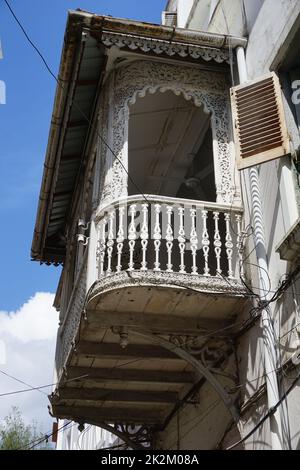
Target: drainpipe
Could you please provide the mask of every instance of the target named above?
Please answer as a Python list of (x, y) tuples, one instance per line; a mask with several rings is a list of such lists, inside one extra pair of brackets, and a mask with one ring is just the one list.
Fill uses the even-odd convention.
[[(249, 177), (252, 206), (253, 225), (256, 249), (257, 262), (259, 267), (259, 285), (262, 295), (262, 302), (270, 300), (269, 285), (268, 264), (265, 239), (263, 213), (260, 194), (259, 176), (257, 167), (253, 167), (248, 170)], [(268, 406), (269, 410), (274, 408), (280, 399), (278, 383), (276, 370), (278, 366), (278, 353), (276, 345), (276, 337), (269, 307), (262, 309), (262, 314), (261, 318), (264, 344), (264, 359), (266, 379)], [(283, 450), (284, 446), (283, 439), (280, 407), (270, 416), (270, 426), (272, 450)], [(236, 53), (240, 84), (247, 82), (248, 78), (245, 56), (245, 52), (243, 47), (237, 47)]]

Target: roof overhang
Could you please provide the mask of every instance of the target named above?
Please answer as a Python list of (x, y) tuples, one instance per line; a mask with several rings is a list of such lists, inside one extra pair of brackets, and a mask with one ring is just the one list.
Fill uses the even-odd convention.
[(64, 262), (66, 245), (66, 229), (74, 192), (82, 169), (87, 159), (93, 135), (93, 121), (96, 114), (98, 101), (111, 50), (118, 50), (123, 54), (137, 54), (160, 57), (164, 59), (182, 60), (204, 65), (209, 63), (226, 67), (230, 59), (230, 50), (238, 46), (246, 47), (246, 39), (147, 23), (92, 14), (81, 10), (69, 11), (61, 59), (56, 92), (46, 155), (31, 253), (33, 259), (42, 262), (59, 264)]

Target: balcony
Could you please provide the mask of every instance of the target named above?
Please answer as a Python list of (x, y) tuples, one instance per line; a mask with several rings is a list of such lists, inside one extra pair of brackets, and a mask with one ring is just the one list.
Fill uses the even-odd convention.
[[(158, 196), (140, 195), (126, 198), (99, 210), (95, 219), (95, 230), (91, 235), (90, 244), (96, 246), (94, 255), (91, 247), (79, 274), (68, 309), (60, 329), (56, 361), (59, 384), (51, 398), (52, 409), (55, 416), (98, 425), (105, 421), (162, 426), (176, 405), (199, 380), (199, 375), (177, 347), (189, 345), (189, 353), (210, 370), (220, 367), (225, 378), (233, 343), (226, 341), (233, 332), (235, 319), (248, 298), (240, 278), (243, 253), (242, 212), (240, 207)], [(97, 277), (87, 292), (85, 274), (95, 262)], [(97, 243), (92, 243), (93, 233), (97, 235)]]

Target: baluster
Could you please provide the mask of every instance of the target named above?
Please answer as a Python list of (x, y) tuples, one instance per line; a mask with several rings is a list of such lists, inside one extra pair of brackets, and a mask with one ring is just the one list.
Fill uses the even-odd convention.
[(202, 210), (203, 228), (202, 239), (202, 243), (204, 258), (205, 263), (204, 268), (204, 275), (206, 276), (210, 276), (209, 270), (210, 271), (208, 263), (209, 249), (210, 243), (209, 236), (207, 228), (207, 224), (208, 212), (207, 210)]
[(142, 204), (142, 209), (143, 219), (140, 238), (141, 238), (142, 254), (141, 271), (147, 271), (147, 267), (146, 254), (148, 242), (149, 235), (148, 234), (148, 204)]
[(119, 209), (119, 225), (117, 237), (117, 263), (116, 272), (120, 272), (122, 268), (122, 254), (124, 242), (124, 227), (123, 222), (125, 210), (125, 206), (120, 206)]
[(237, 246), (239, 261), (239, 274), (241, 278), (244, 278), (244, 273), (243, 254), (244, 248), (243, 237), (243, 233), (241, 228), (241, 224), (242, 218), (240, 214), (237, 214), (236, 217), (237, 228), (237, 232), (238, 236), (237, 237), (237, 241), (236, 246)]
[(219, 212), (214, 212), (215, 229), (214, 244), (217, 262), (217, 273), (220, 274), (222, 273), (221, 264), (221, 250), (222, 244), (219, 229)]
[(100, 231), (100, 236), (99, 245), (100, 254), (99, 252), (100, 257), (99, 276), (102, 276), (104, 273), (104, 265), (106, 246), (106, 226), (107, 220), (105, 216), (102, 220)]
[(179, 227), (178, 238), (180, 254), (180, 268), (179, 272), (182, 273), (186, 273), (185, 268), (184, 259), (185, 243), (186, 243), (184, 227), (184, 210), (183, 206), (178, 208), (179, 218)]
[(230, 217), (231, 217), (229, 213), (225, 213), (224, 215), (226, 224), (226, 231), (225, 244), (227, 257), (228, 263), (228, 277), (233, 279), (234, 275), (232, 265), (233, 244), (230, 229)]
[(222, 242), (221, 244), (221, 239), (219, 231), (219, 212), (213, 212), (213, 216), (215, 223), (214, 242), (215, 251), (217, 264), (216, 273), (221, 274), (222, 272), (220, 264), (221, 250)]
[(136, 236), (135, 218), (136, 212), (136, 205), (134, 204), (130, 206), (129, 211), (131, 219), (130, 222), (128, 230), (129, 250), (129, 256), (128, 271), (132, 271), (134, 270), (134, 266), (133, 257), (135, 244)]
[(173, 266), (171, 262), (172, 258), (173, 241), (174, 239), (173, 235), (172, 222), (172, 217), (173, 207), (168, 205), (166, 209), (167, 217), (166, 240), (167, 254), (168, 259), (167, 262), (167, 272), (173, 272)]
[(153, 235), (154, 241), (155, 254), (154, 271), (160, 271), (160, 268), (159, 255), (161, 243), (161, 236), (160, 217), (160, 213), (161, 205), (159, 204), (155, 204), (155, 223)]
[(191, 245), (192, 259), (192, 272), (193, 276), (198, 274), (198, 270), (196, 261), (196, 257), (198, 245), (198, 240), (196, 228), (196, 209), (191, 208), (193, 209), (190, 209), (191, 223), (190, 241)]
[(114, 241), (114, 233), (113, 229), (114, 225), (115, 211), (116, 210), (112, 209), (109, 215), (109, 227), (108, 232), (107, 251), (107, 256), (108, 262), (107, 269), (107, 273), (111, 273), (112, 271), (112, 257)]

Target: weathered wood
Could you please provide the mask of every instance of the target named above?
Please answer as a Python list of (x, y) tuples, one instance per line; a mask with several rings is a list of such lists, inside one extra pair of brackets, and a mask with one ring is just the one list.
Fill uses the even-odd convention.
[(115, 381), (128, 382), (151, 382), (179, 384), (194, 383), (194, 374), (191, 372), (181, 371), (179, 372), (175, 371), (153, 370), (139, 370), (120, 368), (121, 369), (81, 367), (72, 366), (67, 368), (67, 379), (73, 379), (77, 377), (81, 377), (86, 375), (86, 377), (78, 380), (99, 380), (107, 382)]
[[(202, 314), (201, 318), (190, 318), (174, 316), (145, 313), (121, 313), (109, 311), (91, 310), (87, 310), (87, 318), (86, 327), (93, 330), (96, 328), (105, 328), (117, 325), (132, 327), (144, 328), (154, 332), (162, 332), (186, 334), (207, 334), (211, 331), (218, 330), (228, 326), (230, 324), (228, 321), (216, 320), (206, 317)], [(224, 333), (226, 334), (226, 329)]]
[(117, 343), (102, 343), (90, 341), (80, 341), (76, 347), (76, 353), (101, 359), (113, 359), (117, 360), (138, 358), (163, 359), (179, 359), (175, 354), (157, 346), (142, 344), (130, 344), (124, 349)]
[(178, 392), (163, 392), (131, 390), (99, 389), (101, 388), (71, 388), (67, 387), (59, 390), (59, 395), (58, 400), (88, 400), (101, 402), (105, 400), (111, 402), (134, 402), (157, 403), (173, 403), (177, 401), (178, 397)]
[(56, 417), (63, 419), (70, 419), (77, 422), (82, 420), (85, 424), (91, 422), (96, 425), (102, 421), (127, 423), (138, 424), (158, 424), (162, 422), (163, 418), (162, 413), (157, 410), (144, 410), (137, 408), (128, 409), (113, 407), (115, 408), (99, 408), (82, 406), (78, 407), (74, 406), (58, 406), (52, 405), (52, 414)]

